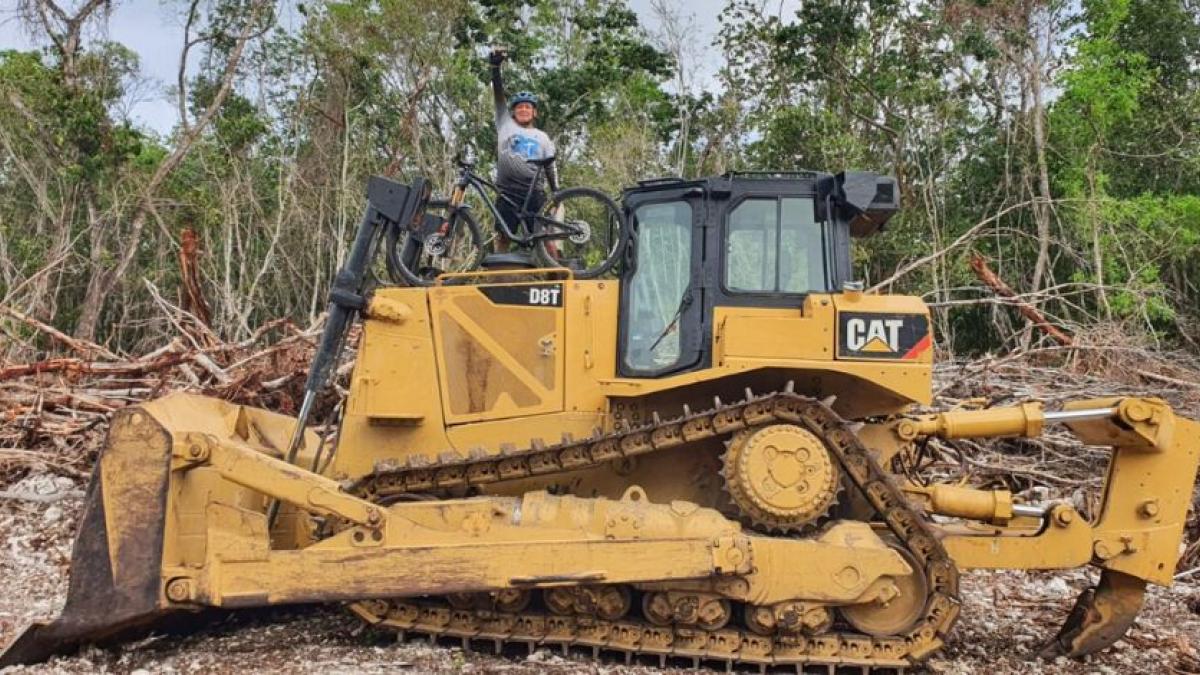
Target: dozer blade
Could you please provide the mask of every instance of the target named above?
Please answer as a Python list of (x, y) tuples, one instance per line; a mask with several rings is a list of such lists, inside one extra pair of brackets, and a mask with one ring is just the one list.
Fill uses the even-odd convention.
[(41, 661), (81, 645), (118, 637), (123, 633), (146, 626), (167, 613), (160, 601), (160, 578), (169, 473), (171, 439), (165, 430), (144, 412), (134, 409), (115, 414), (105, 448), (94, 471), (73, 552), (68, 597), (61, 616), (49, 624), (32, 624), (0, 654), (0, 667)]
[(1052, 658), (1062, 655), (1077, 658), (1105, 649), (1121, 638), (1133, 624), (1143, 603), (1146, 581), (1114, 570), (1103, 570), (1098, 586), (1083, 591), (1058, 634), (1042, 651), (1043, 658)]

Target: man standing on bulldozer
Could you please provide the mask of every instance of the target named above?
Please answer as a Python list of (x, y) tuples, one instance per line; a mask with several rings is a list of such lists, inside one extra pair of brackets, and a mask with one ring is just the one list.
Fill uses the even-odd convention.
[[(547, 134), (534, 126), (538, 113), (538, 97), (529, 91), (520, 91), (510, 99), (506, 99), (500, 65), (508, 58), (504, 48), (493, 48), (489, 56), (494, 101), (497, 136), (497, 186), (501, 194), (496, 203), (500, 214), (513, 232), (519, 232), (523, 223), (520, 213), (537, 213), (545, 204), (546, 196), (537, 168), (528, 160), (542, 160), (555, 156), (555, 146)], [(557, 171), (551, 163), (545, 171), (551, 190), (557, 189)], [(536, 177), (538, 182), (531, 194), (530, 186)], [(497, 242), (506, 249), (508, 241)], [(523, 222), (527, 229), (532, 223)], [(503, 234), (499, 234), (499, 240), (504, 240)]]

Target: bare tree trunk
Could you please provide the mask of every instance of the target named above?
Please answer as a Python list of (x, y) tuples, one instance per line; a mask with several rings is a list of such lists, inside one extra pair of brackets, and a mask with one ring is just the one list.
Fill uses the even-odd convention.
[(186, 157), (195, 143), (211, 122), (229, 94), (246, 45), (253, 35), (262, 30), (257, 24), (262, 12), (270, 3), (266, 0), (259, 0), (251, 11), (230, 52), (217, 92), (203, 115), (182, 135), (173, 151), (160, 164), (143, 190), (130, 221), (129, 235), (121, 244), (122, 254), (114, 268), (104, 269), (94, 266), (75, 332), (76, 337), (93, 341), (105, 301), (127, 270), (137, 254), (146, 220), (153, 210), (157, 191), (169, 175)]
[(1029, 64), (1029, 82), (1033, 103), (1032, 117), (1033, 135), (1038, 174), (1038, 200), (1033, 207), (1037, 230), (1038, 250), (1031, 287), (1032, 292), (1036, 292), (1042, 288), (1042, 281), (1047, 275), (1050, 255), (1051, 233), (1051, 196), (1048, 165), (1046, 155), (1045, 111), (1043, 97), (1042, 72), (1047, 54), (1041, 48), (1033, 15), (1036, 10), (1036, 5), (1029, 10), (1029, 22), (1031, 42), (1033, 46)]
[(199, 247), (198, 238), (195, 231), (189, 227), (182, 230), (182, 243), (178, 258), (182, 292), (181, 303), (182, 309), (196, 317), (206, 328), (211, 328), (212, 323), (210, 307), (204, 295), (200, 269), (198, 261)]
[(51, 0), (23, 0), (19, 9), (30, 24), (40, 24), (58, 52), (61, 59), (63, 78), (68, 87), (74, 87), (77, 79), (76, 59), (80, 50), (82, 29), (89, 18), (101, 7), (109, 4), (109, 0), (88, 0), (72, 15), (67, 14), (63, 8)]
[(1096, 203), (1098, 198), (1095, 166), (1093, 162), (1095, 147), (1089, 153), (1087, 172), (1088, 190), (1088, 209), (1092, 232), (1092, 246), (1094, 275), (1098, 297), (1105, 314), (1106, 319), (1112, 319), (1112, 312), (1105, 288), (1103, 253), (1101, 242), (1101, 220)]
[(89, 267), (93, 272), (89, 279), (82, 305), (80, 318), (76, 326), (75, 337), (83, 340), (94, 341), (100, 310), (104, 303), (105, 296), (111, 288), (104, 279), (105, 275), (102, 271), (106, 249), (106, 231), (110, 225), (102, 220), (93, 205), (89, 203), (87, 208), (88, 216), (89, 250)]
[(676, 63), (674, 85), (683, 104), (679, 112), (679, 128), (676, 151), (674, 159), (676, 176), (685, 176), (691, 140), (692, 112), (686, 101), (692, 92), (702, 52), (694, 39), (699, 29), (694, 14), (684, 14), (687, 4), (678, 0), (650, 0), (650, 6), (660, 25), (659, 31), (654, 37), (660, 48), (669, 53)]

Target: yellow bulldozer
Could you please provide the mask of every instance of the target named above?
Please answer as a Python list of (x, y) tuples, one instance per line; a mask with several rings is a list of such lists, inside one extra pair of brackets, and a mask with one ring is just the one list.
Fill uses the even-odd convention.
[[(430, 287), (389, 286), (375, 281), (386, 242), (418, 233), (430, 200), (428, 183), (372, 179), (358, 236), (332, 290), (329, 319), (310, 371), (298, 419), (194, 395), (175, 394), (116, 413), (92, 480), (74, 551), (68, 599), (60, 619), (27, 629), (0, 656), (0, 665), (27, 663), (212, 608), (236, 609), (298, 603), (343, 603), (366, 623), (405, 634), (445, 637), (476, 646), (539, 645), (730, 666), (905, 669), (938, 652), (960, 613), (959, 575), (963, 570), (1099, 568), (1099, 583), (1083, 593), (1045, 653), (1078, 656), (1106, 648), (1123, 635), (1140, 609), (1146, 584), (1171, 584), (1200, 457), (1200, 426), (1154, 398), (1078, 400), (1053, 411), (1034, 401), (1011, 407), (917, 413), (933, 399), (930, 310), (919, 298), (869, 294), (851, 276), (851, 240), (876, 233), (899, 208), (898, 185), (886, 175), (847, 173), (739, 173), (698, 180), (650, 180), (624, 191), (621, 208), (632, 233), (613, 278), (578, 280), (569, 268), (496, 268), (442, 276)], [(1009, 491), (913, 481), (896, 468), (928, 438), (1036, 437), (1049, 425), (1063, 426), (1084, 443), (1112, 449), (1098, 509), (1087, 517), (1067, 502), (1026, 502)], [(306, 427), (342, 351), (351, 322), (362, 326), (336, 437), (326, 438)]]

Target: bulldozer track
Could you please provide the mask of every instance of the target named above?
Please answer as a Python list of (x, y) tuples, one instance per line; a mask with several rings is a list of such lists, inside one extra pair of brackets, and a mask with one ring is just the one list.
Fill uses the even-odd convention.
[(357, 482), (350, 490), (365, 498), (384, 502), (397, 494), (438, 491), (594, 467), (610, 460), (644, 454), (769, 423), (799, 424), (821, 437), (849, 479), (875, 509), (879, 518), (923, 568), (930, 589), (920, 618), (905, 633), (880, 637), (849, 630), (834, 630), (818, 635), (785, 634), (763, 635), (741, 628), (707, 630), (694, 626), (662, 626), (634, 617), (609, 621), (593, 615), (561, 615), (539, 610), (504, 612), (491, 609), (457, 609), (436, 600), (378, 600), (353, 603), (351, 610), (369, 623), (406, 633), (495, 643), (577, 647), (651, 657), (767, 667), (794, 666), (798, 672), (809, 666), (904, 670), (936, 652), (957, 618), (959, 609), (958, 570), (920, 512), (914, 509), (844, 420), (822, 402), (788, 391), (744, 399), (695, 414), (685, 408), (683, 416), (665, 421), (655, 416), (653, 424), (578, 441), (567, 438), (553, 448), (536, 444), (526, 451), (503, 450), (500, 455), (462, 457), (447, 453), (434, 463), (418, 458), (407, 465), (383, 468)]

